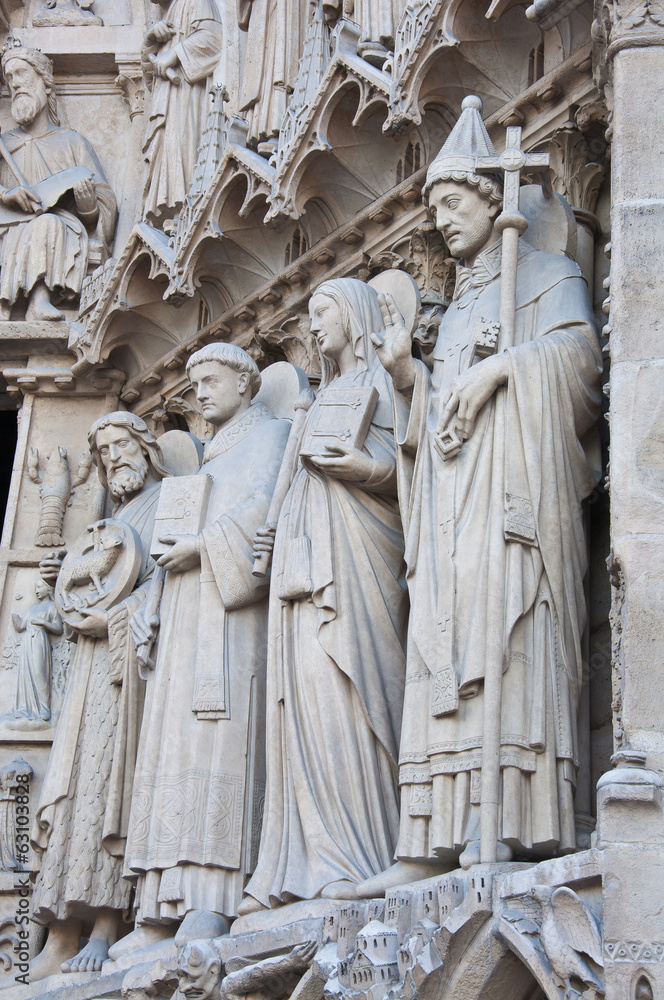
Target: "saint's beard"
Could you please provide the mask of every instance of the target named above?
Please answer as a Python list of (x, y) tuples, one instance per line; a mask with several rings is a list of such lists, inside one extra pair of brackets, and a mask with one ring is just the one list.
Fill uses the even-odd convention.
[(28, 124), (33, 121), (41, 109), (41, 105), (39, 100), (36, 96), (29, 94), (18, 94), (12, 99), (11, 110), (12, 117), (20, 125)]
[(492, 235), (493, 227), (493, 219), (483, 206), (479, 206), (467, 222), (463, 230), (449, 240), (448, 247), (453, 257), (462, 260), (481, 251), (486, 245)]
[(141, 491), (145, 483), (149, 469), (146, 460), (134, 461), (126, 460), (117, 471), (109, 473), (107, 478), (109, 491), (114, 499), (120, 501)]

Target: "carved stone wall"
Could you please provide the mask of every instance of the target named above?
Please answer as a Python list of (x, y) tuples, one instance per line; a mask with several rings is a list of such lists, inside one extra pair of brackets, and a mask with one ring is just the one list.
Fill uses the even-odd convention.
[[(143, 418), (157, 437), (174, 430), (212, 436), (184, 368), (192, 352), (208, 344), (231, 343), (245, 349), (263, 371), (281, 360), (299, 366), (317, 390), (323, 372), (307, 309), (313, 290), (324, 281), (351, 276), (366, 282), (385, 270), (412, 276), (421, 299), (414, 335), (415, 352), (430, 368), (439, 325), (454, 296), (456, 265), (421, 196), (426, 172), (457, 119), (465, 95), (480, 95), (486, 127), (499, 154), (507, 126), (521, 126), (523, 150), (549, 156), (552, 189), (568, 201), (577, 224), (575, 257), (592, 292), (606, 367), (600, 484), (585, 502), (589, 565), (585, 586), (590, 619), (584, 636), (575, 809), (578, 853), (566, 858), (515, 861), (408, 885), (382, 900), (303, 903), (281, 922), (274, 914), (245, 916), (198, 955), (169, 941), (147, 969), (122, 960), (105, 967), (103, 994), (96, 975), (79, 982), (82, 997), (123, 996), (169, 996), (201, 962), (210, 974), (210, 996), (353, 997), (394, 1000), (398, 997), (648, 1000), (664, 987), (659, 889), (662, 881), (664, 732), (658, 708), (664, 698), (661, 549), (664, 494), (661, 418), (661, 316), (663, 141), (664, 10), (653, 0), (538, 0), (529, 8), (502, 0), (417, 0), (331, 3), (288, 0), (200, 3), (209, 35), (194, 53), (159, 67), (153, 61), (201, 26), (172, 27), (186, 0), (0, 0), (0, 32), (9, 45), (39, 50), (53, 60), (59, 120), (91, 143), (118, 205), (106, 248), (85, 219), (87, 257), (81, 289), (57, 302), (63, 319), (29, 319), (29, 295), (19, 294), (0, 324), (1, 406), (18, 411), (19, 433), (0, 553), (0, 845), (0, 980), (16, 976), (20, 897), (14, 877), (11, 764), (20, 757), (32, 772), (29, 799), (33, 822), (55, 732), (52, 724), (19, 732), (11, 726), (20, 637), (12, 622), (31, 606), (40, 562), (50, 550), (68, 549), (88, 525), (109, 513), (108, 501), (88, 454), (88, 428), (99, 416), (123, 407)], [(146, 154), (175, 162), (188, 136), (191, 171), (186, 194), (169, 213), (145, 213)], [(604, 943), (580, 977), (557, 958), (568, 921)], [(59, 708), (74, 647), (68, 634), (53, 642), (52, 704)], [(0, 94), (1, 133), (17, 129), (6, 85)], [(372, 39), (377, 14), (389, 6), (394, 31)], [(163, 17), (165, 36), (146, 46), (146, 31)], [(7, 997), (50, 996), (20, 982)], [(188, 94), (201, 114), (176, 117)], [(310, 939), (317, 943), (312, 955), (291, 954)], [(33, 929), (31, 954), (43, 943)]]

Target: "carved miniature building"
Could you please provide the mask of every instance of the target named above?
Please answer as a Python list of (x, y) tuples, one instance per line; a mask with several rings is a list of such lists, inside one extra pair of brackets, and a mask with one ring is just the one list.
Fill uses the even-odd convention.
[[(205, 899), (205, 879), (190, 885), (179, 857), (128, 871), (154, 926), (164, 914), (170, 930), (149, 957), (108, 959), (101, 970), (79, 970), (33, 984), (25, 961), (41, 952), (46, 932), (35, 924), (23, 935), (27, 873), (35, 879), (40, 860), (22, 836), (24, 807), (33, 828), (71, 672), (83, 654), (49, 596), (65, 552), (114, 510), (89, 428), (107, 414), (126, 410), (145, 424), (147, 439), (164, 440), (162, 473), (196, 473), (202, 446), (217, 429), (186, 367), (191, 354), (211, 345), (234, 345), (247, 353), (265, 380), (256, 405), (296, 424), (295, 398), (307, 382), (319, 402), (330, 381), (308, 310), (314, 291), (323, 284), (350, 278), (388, 292), (409, 275), (419, 297), (412, 318), (413, 357), (433, 371), (439, 328), (455, 299), (456, 261), (423, 195), (427, 173), (473, 94), (498, 157), (518, 138), (522, 192), (548, 185), (567, 204), (554, 225), (529, 231), (535, 245), (576, 263), (588, 286), (602, 357), (601, 475), (584, 495), (577, 554), (588, 567), (579, 589), (588, 620), (577, 638), (582, 662), (572, 769), (551, 780), (573, 783), (572, 845), (459, 868), (456, 857), (367, 899), (285, 897), (288, 906), (241, 915), (226, 934), (226, 910), (210, 928), (220, 965), (206, 995), (423, 997), (529, 1000), (650, 1000), (664, 990), (664, 723), (662, 563), (664, 506), (661, 317), (664, 181), (664, 10), (659, 0), (389, 0), (13, 0), (0, 0), (3, 88), (0, 94), (0, 484), (6, 498), (0, 563), (0, 980), (9, 998), (58, 997), (74, 981), (80, 998), (175, 995), (179, 945), (172, 939), (188, 894)], [(270, 807), (260, 763), (238, 777), (216, 760), (202, 762), (217, 775), (209, 810), (224, 828), (198, 866), (213, 868), (225, 850), (239, 873), (235, 893), (256, 869), (260, 828)], [(445, 761), (423, 781), (420, 760), (401, 770), (414, 828), (435, 818), (436, 795), (459, 777)], [(210, 728), (235, 710), (235, 694), (198, 661), (193, 718)], [(447, 801), (480, 810), (482, 759), (469, 760)], [(265, 724), (255, 699), (271, 697), (258, 679), (247, 688), (247, 731), (258, 760), (265, 757)], [(132, 782), (127, 774), (113, 842), (115, 871), (122, 867)], [(134, 704), (140, 706), (158, 658), (146, 636)], [(239, 608), (251, 587), (267, 602), (270, 581), (236, 580), (229, 560), (226, 572)], [(117, 635), (131, 643), (131, 586), (116, 602)], [(373, 427), (394, 440), (399, 431), (382, 396)], [(269, 964), (310, 940), (317, 949), (278, 968)], [(433, 717), (444, 717), (449, 690), (442, 672)], [(120, 640), (111, 639), (108, 672), (117, 686)], [(500, 758), (496, 769), (523, 773), (532, 764)], [(153, 614), (164, 597), (141, 577)], [(298, 367), (297, 392), (283, 374), (283, 361)], [(531, 515), (515, 491), (514, 523)], [(374, 734), (380, 726), (359, 706), (356, 716)], [(306, 586), (279, 599), (309, 603)], [(217, 571), (203, 566), (201, 595)], [(233, 980), (250, 963), (258, 977)], [(524, 651), (509, 661), (529, 667)], [(26, 90), (41, 97), (24, 108)], [(93, 577), (80, 586), (94, 598)], [(215, 658), (214, 635), (203, 653)]]

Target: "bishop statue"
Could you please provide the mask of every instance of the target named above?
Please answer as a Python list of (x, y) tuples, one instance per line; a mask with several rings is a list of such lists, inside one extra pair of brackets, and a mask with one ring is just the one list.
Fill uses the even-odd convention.
[[(577, 708), (582, 680), (581, 638), (586, 618), (583, 581), (587, 563), (581, 503), (595, 486), (599, 472), (593, 430), (599, 412), (601, 359), (587, 286), (578, 265), (566, 256), (538, 251), (524, 237), (508, 243), (514, 248), (512, 274), (505, 273), (503, 244), (520, 217), (503, 209), (503, 181), (476, 97), (468, 97), (459, 120), (427, 173), (425, 194), (436, 225), (457, 262), (454, 298), (442, 321), (433, 357), (433, 372), (411, 355), (410, 336), (389, 297), (383, 300), (387, 332), (374, 336), (376, 350), (408, 408), (395, 407), (395, 426), (402, 473), (399, 480), (411, 604), (404, 711), (400, 751), (401, 817), (395, 867), (359, 887), (360, 895), (371, 896), (421, 873), (423, 863), (468, 865), (480, 860), (484, 815), (494, 818), (493, 860), (546, 857), (575, 850), (574, 792), (577, 767)], [(505, 301), (512, 295), (512, 318), (507, 331)], [(496, 161), (496, 171), (485, 173), (486, 164)], [(515, 278), (515, 293), (506, 285)]]

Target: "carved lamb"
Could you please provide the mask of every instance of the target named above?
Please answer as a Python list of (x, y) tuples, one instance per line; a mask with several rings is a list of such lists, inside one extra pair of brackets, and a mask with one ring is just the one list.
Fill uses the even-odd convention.
[(99, 597), (103, 597), (105, 593), (102, 581), (110, 572), (118, 558), (123, 544), (123, 536), (116, 534), (109, 534), (100, 539), (98, 524), (89, 529), (93, 531), (94, 545), (93, 551), (87, 553), (74, 560), (68, 565), (64, 566), (60, 573), (65, 575), (61, 581), (62, 591), (70, 597), (69, 591), (72, 586), (80, 586), (89, 581), (92, 588), (96, 590)]

